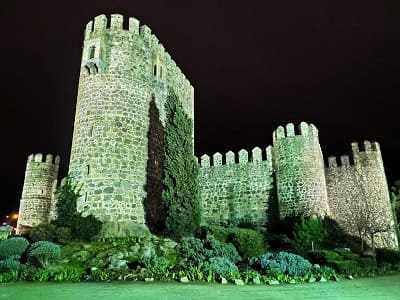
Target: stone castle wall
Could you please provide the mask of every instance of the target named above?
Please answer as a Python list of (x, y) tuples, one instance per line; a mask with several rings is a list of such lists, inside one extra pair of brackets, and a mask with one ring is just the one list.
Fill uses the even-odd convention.
[[(162, 192), (162, 172), (164, 149), (165, 104), (170, 87), (179, 96), (185, 112), (194, 123), (194, 89), (151, 30), (134, 18), (129, 18), (125, 29), (123, 15), (114, 14), (109, 18), (102, 14), (87, 24), (85, 31), (72, 145), (69, 172), (75, 181), (83, 184), (82, 195), (77, 204), (78, 210), (84, 214), (93, 214), (104, 221), (127, 221), (154, 226), (163, 226), (160, 222), (164, 214), (161, 198)], [(273, 147), (268, 146), (264, 159), (260, 148), (253, 148), (251, 159), (245, 150), (240, 151), (236, 161), (234, 152), (227, 152), (224, 159), (220, 153), (213, 154), (213, 163), (207, 155), (201, 157), (199, 180), (203, 213), (202, 223), (233, 225), (240, 223), (251, 223), (265, 229), (273, 216), (282, 218), (294, 214), (332, 216), (351, 232), (353, 227), (346, 216), (345, 203), (361, 203), (364, 198), (384, 220), (392, 220), (387, 185), (379, 145), (366, 143), (364, 151), (359, 151), (357, 144), (352, 145), (355, 164), (351, 165), (348, 157), (342, 157), (342, 166), (337, 166), (336, 159), (330, 158), (328, 168), (324, 167), (323, 155), (319, 144), (318, 131), (314, 125), (302, 122), (297, 133), (293, 124), (289, 123), (285, 127), (279, 126), (273, 134)], [(49, 221), (54, 207), (53, 193), (58, 171), (59, 157), (54, 160), (49, 154), (43, 162), (41, 154), (29, 156), (20, 207), (19, 230)], [(381, 244), (390, 245), (398, 244), (393, 234), (381, 235)]]
[(219, 152), (213, 155), (213, 164), (210, 163), (210, 157), (206, 155), (201, 156), (201, 165), (199, 179), (201, 204), (202, 210), (202, 224), (237, 225), (242, 222), (250, 223), (265, 229), (269, 219), (270, 206), (273, 199), (273, 176), (271, 147), (266, 148), (266, 160), (262, 159), (262, 150), (257, 147), (252, 150), (252, 156), (249, 161), (248, 151), (242, 150), (238, 152), (238, 162), (235, 162), (235, 154), (231, 151), (226, 153), (224, 165), (222, 161), (222, 156)]
[[(377, 142), (370, 143), (369, 141), (365, 141), (363, 145), (364, 150), (360, 151), (358, 143), (352, 143), (352, 156), (344, 155), (340, 156), (340, 166), (335, 156), (328, 157), (328, 166), (325, 170), (329, 203), (331, 210), (332, 217), (349, 233), (356, 236), (360, 235), (357, 228), (366, 224), (376, 229), (385, 229), (390, 224), (391, 228), (388, 232), (376, 234), (375, 241), (377, 247), (396, 248), (398, 243), (394, 226), (389, 194), (380, 148)], [(354, 161), (349, 161), (351, 157)]]
[(42, 223), (47, 223), (54, 208), (54, 193), (57, 183), (57, 179), (60, 159), (57, 155), (54, 160), (52, 154), (47, 154), (44, 161), (43, 159), (43, 155), (39, 153), (34, 155), (32, 154), (28, 157), (22, 194), (19, 210), (19, 217), (17, 225), (17, 234), (23, 233), (29, 228)]
[(324, 216), (329, 214), (329, 210), (324, 171), (324, 163), (321, 149), (319, 143), (317, 128), (313, 124), (309, 124), (302, 122), (299, 127), (299, 133), (297, 136), (295, 130), (293, 123), (286, 124), (286, 129), (280, 125), (273, 134), (273, 147), (274, 165), (276, 176), (277, 193), (279, 205), (279, 212), (281, 218), (295, 214), (302, 214)]
[[(143, 202), (147, 196), (146, 187), (151, 176), (151, 185), (160, 188), (162, 161), (150, 163), (152, 175), (147, 172), (150, 159), (159, 158), (163, 150), (149, 134), (149, 130), (153, 130), (158, 118), (163, 125), (165, 121), (164, 105), (167, 98), (168, 87), (172, 87), (179, 96), (187, 114), (193, 121), (194, 94), (192, 86), (147, 26), (139, 26), (139, 21), (134, 18), (129, 18), (129, 28), (123, 29), (123, 16), (114, 14), (109, 21), (105, 15), (98, 16), (86, 26), (81, 67), (69, 172), (75, 180), (84, 184), (84, 195), (78, 200), (78, 210), (88, 214), (93, 214), (103, 220), (128, 220), (144, 224), (145, 218)], [(154, 132), (161, 137), (159, 123)], [(152, 101), (156, 106), (151, 106)]]

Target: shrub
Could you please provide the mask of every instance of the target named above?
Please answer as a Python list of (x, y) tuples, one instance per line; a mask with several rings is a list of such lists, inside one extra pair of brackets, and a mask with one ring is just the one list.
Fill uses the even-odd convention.
[(9, 257), (4, 260), (0, 261), (0, 273), (5, 273), (9, 272), (18, 271), (20, 267), (20, 262), (15, 260), (13, 257)]
[(308, 256), (311, 262), (315, 264), (325, 265), (330, 262), (333, 261), (341, 260), (342, 256), (338, 253), (334, 251), (326, 250), (315, 250), (317, 251), (310, 252), (309, 251)]
[(324, 227), (322, 220), (317, 218), (307, 218), (301, 217), (301, 220), (294, 225), (293, 235), (295, 243), (304, 249), (311, 249), (312, 242), (313, 244), (318, 247), (326, 237), (326, 231)]
[(212, 235), (218, 240), (225, 243), (230, 242), (235, 246), (239, 253), (243, 258), (253, 257), (257, 257), (263, 254), (267, 250), (267, 246), (263, 234), (260, 233), (252, 229), (235, 227), (231, 228), (225, 228), (221, 226), (212, 225), (207, 228), (207, 233)]
[(209, 261), (209, 263), (207, 263), (206, 268), (210, 269), (216, 273), (222, 276), (226, 277), (231, 274), (235, 274), (239, 273), (238, 267), (231, 261), (225, 257), (211, 257)]
[(192, 237), (187, 237), (182, 239), (180, 243), (177, 247), (179, 252), (181, 256), (187, 259), (191, 262), (192, 262), (196, 263), (201, 261), (205, 261), (206, 257), (206, 251), (203, 244), (202, 240)]
[(250, 260), (250, 265), (259, 268), (265, 272), (269, 272), (271, 271), (289, 275), (293, 276), (298, 275), (303, 275), (311, 273), (312, 265), (309, 261), (302, 257), (295, 254), (285, 252), (271, 253), (268, 252), (258, 258)]
[(228, 242), (229, 239), (231, 234), (231, 228), (227, 228), (222, 226), (214, 225), (210, 225), (206, 227), (204, 227), (202, 228), (204, 232), (203, 233), (203, 237), (205, 238), (209, 235), (211, 234), (216, 239), (222, 242)]
[(25, 238), (21, 237), (14, 237), (1, 241), (0, 244), (0, 260), (3, 260), (9, 257), (15, 257), (18, 261), (22, 255), (28, 247), (29, 246), (29, 242)]
[[(57, 227), (55, 231), (56, 233), (56, 237), (55, 241), (56, 241), (61, 244), (67, 244), (73, 241), (73, 238), (72, 233), (70, 228), (66, 227)], [(50, 241), (52, 240), (47, 240)]]
[(161, 278), (164, 276), (168, 276), (169, 272), (170, 264), (168, 259), (164, 257), (160, 256), (151, 256), (149, 257), (144, 257), (142, 260), (145, 266), (153, 275), (159, 277), (157, 278)]
[(27, 259), (28, 263), (33, 265), (37, 267), (41, 267), (45, 268), (51, 263), (56, 261), (60, 258), (61, 254), (61, 250), (59, 246), (51, 242), (45, 241), (40, 241), (34, 243), (29, 247), (27, 255)]
[(201, 240), (193, 237), (183, 238), (179, 246), (178, 245), (178, 250), (183, 258), (187, 258), (191, 262), (196, 264), (200, 262), (204, 262), (212, 257), (225, 257), (234, 263), (241, 260), (241, 258), (236, 249), (231, 243), (226, 243), (220, 242), (211, 236), (205, 240)]
[(233, 244), (221, 242), (215, 239), (214, 237), (210, 236), (210, 237), (206, 239), (204, 245), (206, 249), (206, 256), (207, 258), (216, 257), (224, 257), (235, 263), (241, 260), (241, 258), (238, 252)]
[(233, 229), (232, 238), (232, 244), (236, 247), (243, 258), (253, 257), (257, 257), (263, 254), (267, 249), (264, 239), (264, 236), (260, 233), (254, 230), (250, 229), (241, 228)]
[(338, 272), (342, 274), (358, 274), (362, 272), (362, 269), (356, 261), (348, 260), (341, 260), (337, 261), (333, 261), (328, 264), (335, 269)]
[(74, 225), (73, 232), (75, 236), (78, 240), (86, 241), (90, 241), (99, 234), (102, 228), (102, 222), (97, 219), (92, 215), (85, 217), (78, 215), (75, 220), (76, 223)]
[[(67, 177), (66, 183), (56, 189), (55, 195), (57, 199), (56, 206), (57, 214), (57, 218), (53, 223), (59, 228), (69, 228), (72, 234), (71, 240), (76, 240), (89, 241), (101, 232), (102, 223), (93, 216), (91, 215), (84, 217), (79, 214), (77, 210), (77, 200), (80, 196), (81, 186), (73, 182), (72, 177)], [(61, 233), (65, 235), (61, 237), (60, 242), (69, 242), (69, 232), (63, 229)]]
[(56, 233), (56, 229), (57, 229), (56, 225), (47, 223), (42, 223), (30, 229), (28, 234), (31, 241), (33, 242), (46, 240), (47, 241), (55, 241), (57, 235)]
[(400, 251), (398, 251), (387, 249), (376, 249), (376, 259), (378, 263), (383, 263), (385, 262), (390, 263), (393, 265), (400, 264)]

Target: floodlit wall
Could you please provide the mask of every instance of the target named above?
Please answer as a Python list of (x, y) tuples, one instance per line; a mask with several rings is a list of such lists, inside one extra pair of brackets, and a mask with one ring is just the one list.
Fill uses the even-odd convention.
[(383, 230), (387, 232), (378, 233), (375, 238), (376, 247), (397, 248), (398, 243), (394, 227), (393, 219), (388, 188), (379, 144), (375, 142), (364, 141), (362, 151), (356, 142), (352, 142), (352, 155), (341, 155), (339, 165), (337, 158), (332, 156), (328, 158), (328, 166), (325, 170), (326, 174), (328, 197), (333, 218), (349, 233), (359, 237), (358, 228), (370, 227), (374, 230)]
[(247, 150), (239, 150), (237, 163), (233, 151), (226, 152), (224, 164), (221, 153), (215, 153), (212, 157), (212, 162), (209, 156), (205, 155), (201, 157), (199, 181), (203, 214), (202, 217), (202, 222), (206, 224), (235, 225), (242, 223), (252, 224), (261, 228), (265, 229), (268, 222), (271, 203), (274, 199), (273, 186), (272, 150), (270, 145), (266, 150), (266, 158), (262, 159), (262, 150), (257, 147), (253, 149), (250, 159)]
[(40, 224), (49, 222), (51, 212), (54, 208), (54, 193), (57, 183), (57, 179), (60, 159), (57, 155), (54, 159), (52, 154), (47, 154), (44, 159), (43, 154), (40, 153), (36, 154), (32, 154), (28, 157), (22, 194), (20, 202), (19, 215), (17, 226), (17, 234), (21, 234), (30, 228)]
[(110, 19), (103, 15), (98, 16), (86, 26), (84, 41), (69, 171), (75, 180), (83, 183), (82, 196), (78, 202), (78, 210), (86, 214), (93, 214), (102, 220), (121, 221), (133, 221), (141, 224), (145, 223), (144, 202), (148, 195), (148, 186), (161, 188), (162, 155), (163, 151), (162, 131), (165, 120), (164, 107), (168, 92), (168, 87), (172, 87), (181, 99), (183, 107), (188, 116), (193, 120), (194, 96), (193, 88), (157, 38), (146, 25), (139, 26), (139, 21), (134, 18), (129, 18), (125, 29), (123, 15), (113, 14)]

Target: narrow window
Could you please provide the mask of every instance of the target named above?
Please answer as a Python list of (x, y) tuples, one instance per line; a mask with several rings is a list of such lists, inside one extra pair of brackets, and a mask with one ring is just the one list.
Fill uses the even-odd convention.
[(160, 76), (159, 76), (162, 80), (162, 72), (163, 70), (161, 65), (160, 68)]
[(95, 47), (93, 46), (91, 47), (90, 48), (89, 53), (90, 51), (89, 55), (89, 59), (93, 59), (95, 56)]
[(92, 125), (89, 131), (89, 137), (92, 137), (93, 133), (93, 127)]
[(42, 194), (44, 194), (44, 190), (42, 188), (41, 193)]
[(91, 166), (87, 165), (87, 175), (89, 175), (90, 171), (90, 167)]
[(85, 192), (85, 197), (84, 201), (87, 202), (87, 192)]
[(153, 73), (155, 77), (157, 74), (157, 67), (155, 64), (154, 66)]

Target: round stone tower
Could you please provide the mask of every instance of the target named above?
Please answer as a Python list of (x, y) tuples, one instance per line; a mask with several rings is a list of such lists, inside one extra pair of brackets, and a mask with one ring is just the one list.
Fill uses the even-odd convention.
[[(139, 26), (139, 21), (131, 17), (126, 27), (122, 15), (115, 14), (109, 19), (104, 15), (98, 16), (87, 24), (85, 32), (73, 136), (69, 172), (75, 181), (82, 184), (82, 195), (77, 204), (78, 210), (86, 214), (93, 214), (104, 221), (132, 221), (142, 224), (146, 223), (145, 202), (152, 206), (161, 196), (161, 190), (163, 147), (163, 130), (165, 119), (164, 107), (168, 92), (168, 87), (172, 88), (178, 95), (188, 116), (193, 120), (194, 93), (193, 88), (158, 40), (147, 26)], [(151, 208), (148, 213), (157, 214)]]
[(60, 159), (57, 155), (54, 160), (51, 154), (46, 155), (45, 161), (43, 161), (43, 157), (41, 153), (33, 155), (32, 153), (28, 158), (21, 200), (20, 201), (19, 216), (17, 224), (17, 234), (23, 233), (32, 227), (42, 223), (49, 223), (51, 213), (54, 207), (54, 193), (57, 183), (57, 179)]
[(299, 127), (299, 134), (295, 134), (295, 129), (292, 123), (287, 124), (286, 128), (279, 126), (273, 134), (274, 166), (276, 173), (277, 190), (280, 218), (296, 214), (303, 214), (311, 216), (324, 216), (329, 214), (329, 209), (324, 169), (324, 162), (321, 149), (319, 144), (318, 131), (314, 125), (302, 122)]

